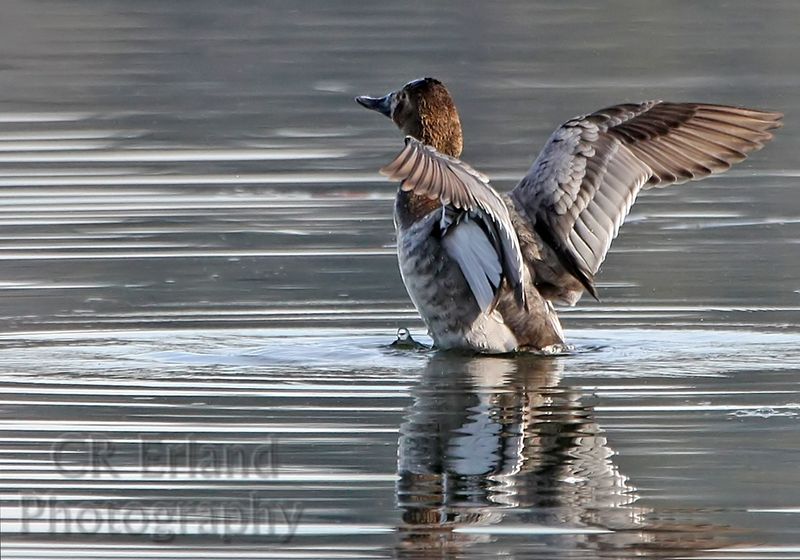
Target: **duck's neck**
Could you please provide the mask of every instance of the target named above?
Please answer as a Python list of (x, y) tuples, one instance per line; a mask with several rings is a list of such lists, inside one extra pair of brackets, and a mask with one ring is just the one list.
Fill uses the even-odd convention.
[(423, 142), (433, 147), (440, 153), (456, 158), (460, 157), (463, 146), (463, 141), (460, 126), (457, 130), (449, 129), (440, 129), (428, 127), (424, 127), (418, 139)]
[(417, 130), (411, 132), (412, 136), (433, 147), (441, 153), (453, 157), (458, 158), (462, 152), (463, 144), (462, 128), (457, 110), (452, 106), (443, 114), (441, 110), (434, 112), (430, 110), (424, 101), (419, 105), (419, 121)]

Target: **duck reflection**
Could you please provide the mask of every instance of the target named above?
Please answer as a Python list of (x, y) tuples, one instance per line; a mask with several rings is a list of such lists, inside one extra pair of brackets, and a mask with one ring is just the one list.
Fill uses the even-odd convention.
[[(399, 440), (397, 498), (402, 514), (400, 550), (409, 553), (458, 550), (466, 546), (491, 541), (503, 532), (541, 546), (552, 552), (557, 549), (636, 550), (639, 555), (651, 546), (686, 549), (685, 532), (698, 533), (697, 529), (684, 526), (646, 526), (649, 510), (635, 506), (636, 490), (611, 460), (614, 454), (579, 390), (558, 386), (565, 362), (560, 357), (516, 356), (512, 358), (457, 356), (442, 353), (432, 356), (418, 385), (412, 390), (413, 402), (401, 427)], [(712, 542), (696, 533), (689, 548), (706, 547)], [(649, 530), (663, 534), (656, 544)]]

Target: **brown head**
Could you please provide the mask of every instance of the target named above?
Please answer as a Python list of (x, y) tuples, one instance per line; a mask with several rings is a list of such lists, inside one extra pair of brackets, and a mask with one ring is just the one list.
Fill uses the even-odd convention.
[(441, 153), (459, 158), (463, 144), (460, 120), (453, 100), (445, 86), (439, 80), (428, 77), (412, 81), (399, 90), (391, 92), (383, 97), (358, 96), (354, 99), (361, 105), (391, 118), (404, 134), (411, 136), (433, 147)]

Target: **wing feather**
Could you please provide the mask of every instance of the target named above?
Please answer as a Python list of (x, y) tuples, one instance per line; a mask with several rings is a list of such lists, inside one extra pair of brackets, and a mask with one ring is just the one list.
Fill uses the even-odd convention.
[[(697, 179), (726, 170), (772, 139), (771, 130), (780, 127), (782, 114), (722, 105), (649, 101), (644, 103), (617, 105), (568, 121), (553, 133), (528, 172), (510, 195), (516, 207), (521, 210), (558, 258), (565, 272), (577, 278), (589, 292), (596, 296), (593, 279), (641, 188), (665, 186)], [(551, 276), (553, 263), (544, 263)]]
[(505, 203), (489, 184), (488, 178), (459, 160), (440, 153), (433, 148), (411, 137), (406, 137), (404, 148), (395, 159), (380, 171), (392, 180), (401, 181), (401, 190), (441, 201), (442, 207), (442, 242), (446, 251), (459, 265), (480, 307), (485, 311), (491, 308), (503, 279), (511, 286), (519, 303), (525, 305), (523, 284), (524, 266), (518, 238)]
[(484, 310), (491, 308), (501, 281), (502, 268), (494, 247), (485, 234), (481, 227), (471, 220), (464, 220), (457, 225), (442, 239), (442, 243), (448, 254), (456, 260), (480, 308)]

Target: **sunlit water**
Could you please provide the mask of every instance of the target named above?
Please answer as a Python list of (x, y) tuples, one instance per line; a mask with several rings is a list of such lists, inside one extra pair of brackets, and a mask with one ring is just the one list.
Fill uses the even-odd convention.
[[(702, 5), (621, 3), (610, 12), (593, 4), (434, 4), (268, 3), (264, 4), (10, 1), (3, 4), (0, 74), (0, 543), (3, 558), (388, 558), (559, 557), (800, 558), (800, 329), (800, 199), (798, 187), (798, 7), (793, 3)], [(785, 111), (788, 122), (775, 143), (732, 172), (696, 185), (646, 193), (636, 204), (599, 277), (601, 299), (561, 312), (573, 351), (559, 356), (473, 357), (391, 347), (398, 326), (429, 343), (397, 273), (391, 215), (393, 188), (375, 172), (399, 151), (400, 138), (387, 121), (354, 105), (353, 94), (377, 94), (426, 73), (448, 82), (464, 115), (467, 161), (491, 176), (500, 189), (512, 188), (551, 129), (570, 116), (616, 102), (660, 98), (741, 104)]]

